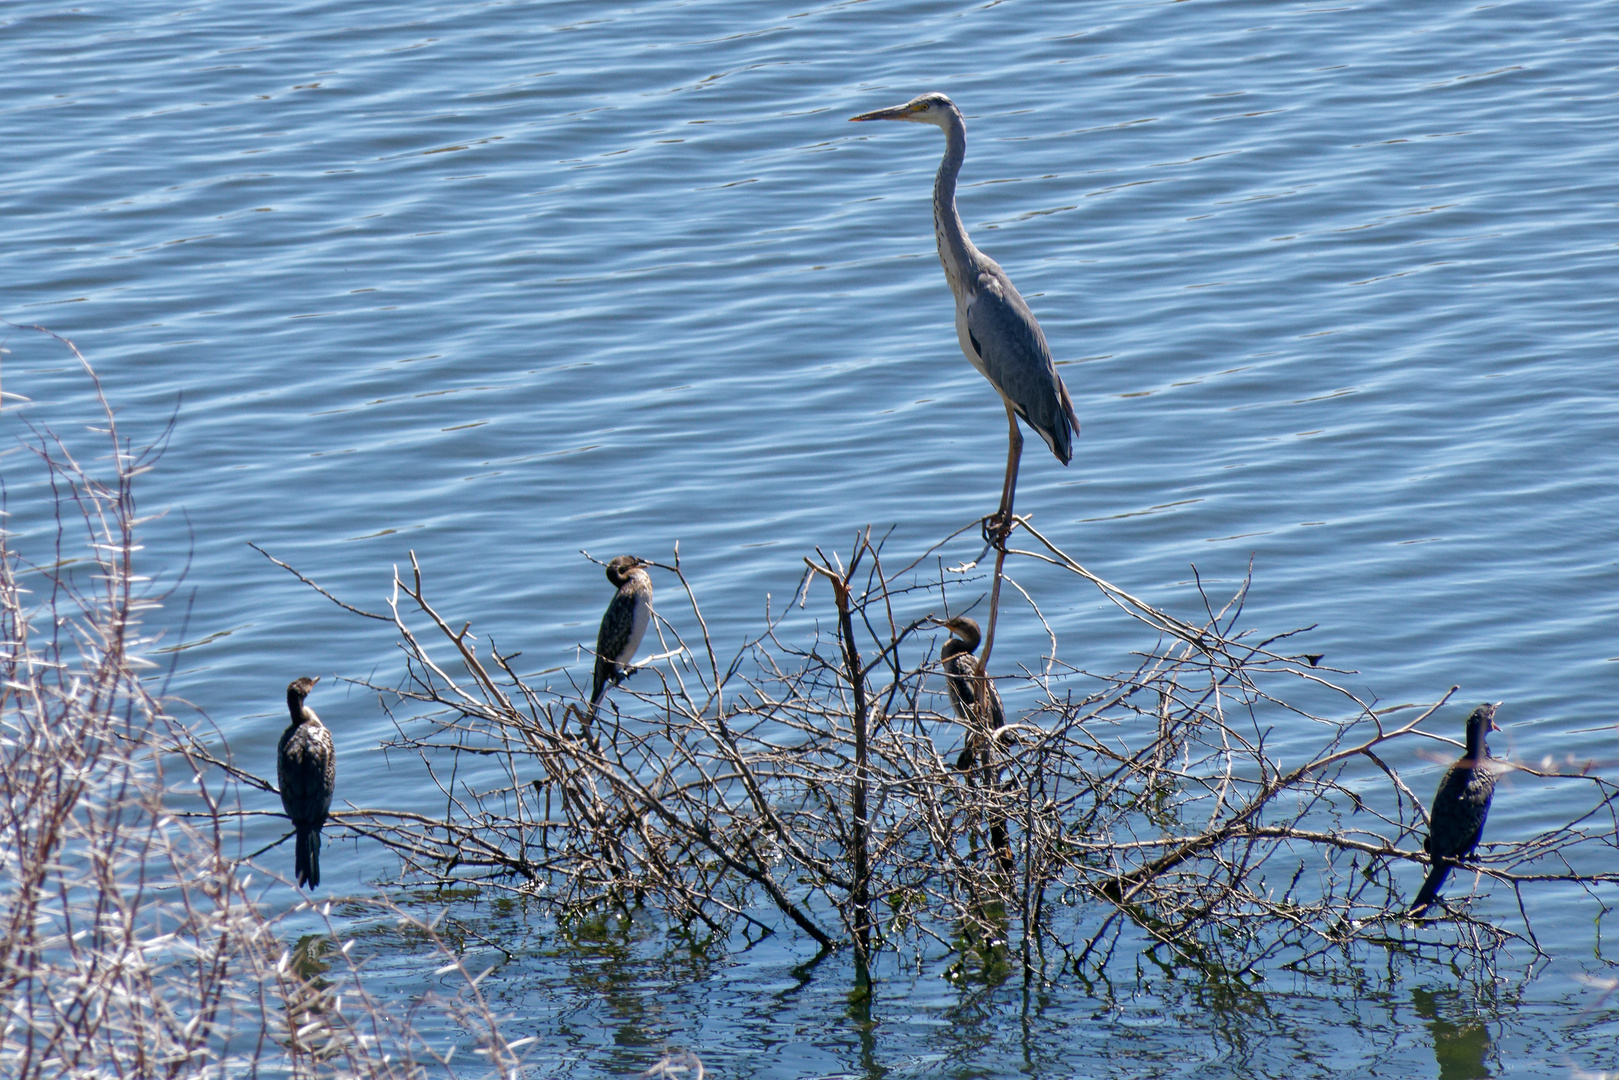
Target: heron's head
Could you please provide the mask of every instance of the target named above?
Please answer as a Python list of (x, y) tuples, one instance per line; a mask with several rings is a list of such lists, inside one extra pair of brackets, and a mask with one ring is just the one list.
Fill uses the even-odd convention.
[(852, 117), (850, 121), (887, 120), (896, 120), (932, 124), (943, 128), (954, 118), (959, 120), (961, 114), (956, 105), (944, 93), (930, 92), (921, 95), (902, 105), (868, 112)]
[(300, 677), (287, 686), (287, 699), (290, 708), (296, 711), (301, 709), (305, 699), (320, 677)]
[(608, 579), (615, 587), (620, 587), (630, 580), (634, 573), (652, 564), (648, 561), (632, 556), (619, 556), (609, 561), (606, 565), (605, 571)]

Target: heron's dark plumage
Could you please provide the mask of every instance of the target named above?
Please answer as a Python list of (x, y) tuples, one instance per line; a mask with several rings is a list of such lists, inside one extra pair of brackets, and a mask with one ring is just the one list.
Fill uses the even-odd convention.
[(1466, 730), (1466, 751), (1446, 772), (1436, 793), (1430, 815), (1430, 831), (1423, 847), (1433, 860), (1431, 869), (1408, 913), (1418, 917), (1438, 899), (1439, 892), (1457, 862), (1472, 855), (1481, 839), (1497, 778), (1488, 764), (1487, 731), (1498, 729), (1494, 721), (1497, 705), (1483, 703), (1468, 718)]
[(621, 681), (629, 672), (631, 663), (651, 620), (653, 592), (652, 583), (644, 568), (650, 563), (631, 556), (620, 556), (608, 562), (605, 576), (618, 589), (603, 615), (598, 634), (592, 692), (587, 716), (593, 716), (607, 689)]
[(314, 888), (320, 884), (319, 854), (321, 830), (329, 811), (335, 788), (335, 750), (331, 734), (312, 709), (305, 706), (305, 699), (319, 677), (294, 680), (286, 690), (291, 722), (278, 741), (277, 776), (284, 810), (293, 823), (296, 835), (295, 870), (298, 884)]

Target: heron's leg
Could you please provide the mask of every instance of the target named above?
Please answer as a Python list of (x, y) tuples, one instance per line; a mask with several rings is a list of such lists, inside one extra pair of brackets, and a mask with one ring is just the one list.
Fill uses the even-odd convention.
[(997, 514), (989, 520), (984, 530), (986, 542), (997, 549), (987, 628), (984, 639), (984, 646), (979, 661), (980, 671), (987, 671), (988, 660), (994, 644), (1002, 571), (1007, 551), (1005, 544), (1013, 528), (1013, 506), (1017, 474), (1023, 441), (1012, 406), (1008, 401), (1006, 407), (1009, 424), (1009, 454), (1001, 507)]
[(1009, 425), (1009, 450), (1000, 508), (997, 513), (992, 528), (1002, 541), (1011, 532), (1014, 497), (1023, 441), (1015, 413), (1010, 404), (1005, 404)]

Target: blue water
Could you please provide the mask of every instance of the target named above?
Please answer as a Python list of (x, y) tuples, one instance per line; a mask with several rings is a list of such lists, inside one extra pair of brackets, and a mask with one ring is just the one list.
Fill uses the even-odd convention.
[[(344, 615), (246, 546), (254, 541), (351, 601), (375, 610), (413, 549), (447, 618), (474, 621), (533, 671), (573, 665), (608, 595), (599, 570), (577, 554), (681, 554), (722, 644), (758, 630), (767, 594), (788, 598), (814, 545), (845, 550), (858, 525), (897, 526), (891, 545), (912, 552), (994, 508), (1004, 457), (1003, 411), (957, 348), (930, 225), (930, 185), (943, 141), (927, 127), (846, 124), (848, 115), (941, 89), (967, 112), (969, 149), (958, 198), (973, 239), (1005, 267), (1041, 320), (1085, 428), (1067, 469), (1030, 439), (1018, 507), (1096, 573), (1183, 616), (1198, 612), (1190, 568), (1227, 590), (1255, 563), (1246, 623), (1272, 631), (1319, 623), (1308, 641), (1381, 702), (1504, 700), (1498, 756), (1619, 763), (1612, 707), (1619, 685), (1619, 332), (1619, 5), (1612, 3), (989, 3), (358, 4), (13, 3), (0, 8), (1, 317), (69, 336), (100, 370), (127, 436), (152, 439), (179, 410), (167, 455), (141, 483), (148, 571), (183, 584), (159, 622), (177, 664), (171, 690), (210, 716), (245, 763), (269, 770), (286, 681), (298, 674), (389, 677), (398, 667), (386, 628)], [(643, 1066), (663, 1043), (700, 1046), (722, 1075), (1558, 1075), (1615, 1067), (1613, 1003), (1580, 977), (1607, 977), (1588, 898), (1550, 889), (1530, 899), (1556, 961), (1505, 991), (1461, 990), (1419, 970), (1370, 995), (1270, 986), (1259, 1004), (1211, 1002), (1154, 969), (1139, 985), (961, 994), (928, 972), (891, 972), (869, 1018), (850, 1012), (835, 964), (800, 986), (788, 941), (711, 962), (669, 966), (654, 934), (608, 949), (547, 939), (497, 976), (505, 1002), (541, 1040), (540, 1075), (591, 1075)], [(366, 695), (323, 683), (311, 702), (339, 735), (341, 799), (394, 806), (416, 775), (376, 747), (393, 730)], [(84, 379), (60, 345), (10, 330), (2, 385), (32, 402), (0, 419), (8, 441), (21, 414), (71, 433), (94, 419)], [(1025, 574), (1072, 663), (1107, 671), (1131, 662), (1099, 597), (1034, 570)], [(1497, 793), (1491, 836), (1526, 836), (1556, 819), (1564, 788), (1514, 776)], [(338, 840), (326, 861), (330, 887), (359, 891), (394, 865), (377, 849)], [(1040, 655), (1044, 630), (1014, 609), (995, 647), (999, 662)], [(18, 523), (32, 487), (17, 456), (4, 464)], [(1396, 763), (1426, 792), (1441, 768), (1409, 753)], [(1282, 733), (1281, 749), (1303, 754), (1311, 733)], [(1500, 888), (1480, 910), (1511, 911)]]

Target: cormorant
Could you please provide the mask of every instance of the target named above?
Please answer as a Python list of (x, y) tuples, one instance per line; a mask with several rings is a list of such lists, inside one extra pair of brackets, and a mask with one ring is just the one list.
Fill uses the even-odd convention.
[(1003, 727), (1005, 723), (1002, 701), (992, 681), (986, 678), (981, 682), (987, 692), (988, 716), (980, 716), (978, 709), (978, 690), (981, 667), (975, 653), (981, 641), (980, 627), (974, 619), (963, 615), (937, 623), (952, 632), (951, 639), (941, 648), (940, 657), (954, 711), (968, 730), (967, 744), (956, 762), (958, 770), (965, 771), (972, 767), (975, 748), (979, 739)]
[(652, 617), (653, 586), (644, 568), (652, 563), (632, 556), (620, 556), (608, 561), (605, 570), (607, 578), (617, 589), (602, 618), (598, 634), (593, 686), (586, 721), (592, 719), (607, 689), (623, 680), (631, 672), (631, 662), (641, 643)]
[[(951, 631), (952, 637), (943, 647), (940, 654), (954, 711), (967, 729), (966, 744), (956, 760), (956, 768), (966, 774), (969, 787), (975, 784), (975, 757), (980, 757), (976, 782), (988, 787), (998, 784), (998, 772), (990, 748), (990, 739), (1005, 726), (1004, 707), (994, 683), (984, 675), (981, 661), (974, 654), (981, 641), (980, 628), (976, 621), (966, 616), (958, 616), (938, 623)], [(989, 820), (990, 841), (1000, 871), (1009, 880), (1016, 870), (1005, 819), (996, 813)], [(980, 715), (978, 689), (981, 685), (985, 692), (985, 713)]]
[(1476, 707), (1466, 722), (1466, 753), (1450, 766), (1442, 779), (1432, 805), (1429, 834), (1423, 848), (1432, 858), (1432, 867), (1408, 913), (1408, 917), (1418, 917), (1438, 899), (1438, 893), (1456, 863), (1471, 856), (1480, 841), (1497, 779), (1488, 762), (1487, 731), (1500, 730), (1494, 719), (1498, 704), (1486, 704)]
[(335, 787), (335, 750), (331, 734), (312, 709), (303, 703), (318, 678), (301, 677), (288, 685), (287, 694), (290, 722), (278, 741), (277, 776), (284, 810), (293, 823), (296, 834), (295, 870), (298, 884), (314, 888), (320, 884), (319, 854), (321, 829), (328, 814)]

